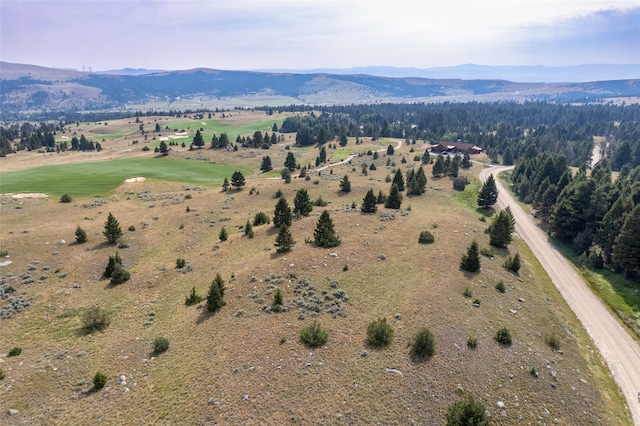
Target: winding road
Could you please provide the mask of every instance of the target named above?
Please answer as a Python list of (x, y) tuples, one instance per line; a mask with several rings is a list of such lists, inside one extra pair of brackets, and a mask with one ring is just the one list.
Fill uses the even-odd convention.
[(549, 243), (546, 235), (522, 209), (497, 178), (498, 173), (508, 170), (514, 166), (495, 166), (486, 168), (479, 174), (483, 183), (490, 174), (494, 174), (499, 193), (497, 205), (502, 208), (509, 206), (516, 221), (516, 232), (529, 246), (577, 317), (582, 323), (596, 345), (625, 397), (635, 425), (640, 426), (640, 364), (640, 347), (594, 294), (571, 264)]

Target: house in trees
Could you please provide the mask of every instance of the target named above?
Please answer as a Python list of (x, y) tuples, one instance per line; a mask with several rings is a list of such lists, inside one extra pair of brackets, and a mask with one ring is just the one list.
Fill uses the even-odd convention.
[(460, 142), (452, 142), (444, 141), (430, 148), (431, 153), (437, 155), (447, 154), (454, 155), (464, 155), (466, 152), (470, 155), (479, 154), (482, 152), (482, 148), (479, 147), (472, 144)]

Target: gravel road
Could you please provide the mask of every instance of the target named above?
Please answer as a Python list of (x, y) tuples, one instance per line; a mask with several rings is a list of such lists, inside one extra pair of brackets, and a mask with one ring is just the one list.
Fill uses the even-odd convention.
[(534, 221), (517, 203), (497, 178), (497, 174), (512, 167), (497, 166), (485, 168), (479, 176), (484, 182), (490, 173), (494, 174), (499, 192), (498, 208), (510, 207), (516, 221), (516, 232), (529, 246), (577, 317), (582, 323), (596, 345), (625, 397), (633, 418), (634, 424), (640, 426), (640, 354), (640, 347), (594, 294), (574, 268), (548, 241), (546, 234), (536, 226)]

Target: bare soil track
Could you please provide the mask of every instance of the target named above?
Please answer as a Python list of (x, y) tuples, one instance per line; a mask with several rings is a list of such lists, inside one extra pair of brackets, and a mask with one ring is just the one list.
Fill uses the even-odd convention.
[[(613, 376), (624, 394), (635, 425), (640, 425), (640, 351), (640, 347), (588, 287), (582, 278), (574, 268), (548, 241), (544, 233), (523, 210), (496, 177), (496, 183), (499, 189), (498, 206), (502, 208), (510, 207), (516, 221), (516, 231), (529, 246), (547, 272), (562, 295), (590, 335), (610, 369)], [(485, 168), (480, 175), (482, 182), (491, 174), (495, 175), (512, 167), (497, 167)]]

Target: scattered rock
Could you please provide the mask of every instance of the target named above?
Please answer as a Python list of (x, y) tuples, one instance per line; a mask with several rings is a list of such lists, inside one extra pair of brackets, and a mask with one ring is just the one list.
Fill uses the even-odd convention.
[(338, 258), (338, 254), (336, 253), (332, 253), (334, 252), (330, 253), (329, 252), (329, 256), (334, 258)]
[(12, 415), (10, 416), (16, 415), (20, 412), (19, 411), (15, 409), (9, 409), (8, 411), (8, 415)]
[(403, 373), (399, 370), (391, 368), (385, 368), (385, 371), (389, 373), (398, 375), (403, 376)]
[(499, 400), (496, 404), (498, 408), (503, 409), (505, 406), (504, 402), (500, 401)]
[(361, 352), (361, 356), (363, 357), (367, 357), (369, 355), (368, 351), (364, 350)]

